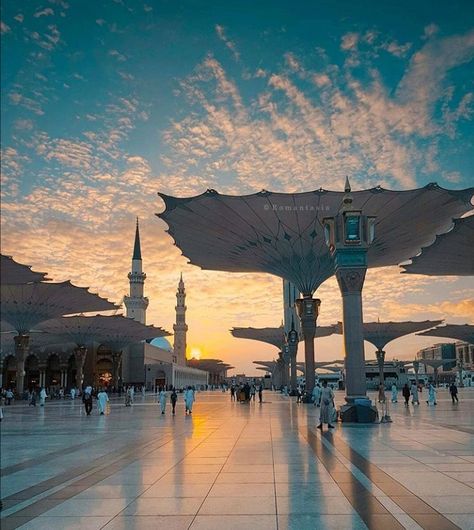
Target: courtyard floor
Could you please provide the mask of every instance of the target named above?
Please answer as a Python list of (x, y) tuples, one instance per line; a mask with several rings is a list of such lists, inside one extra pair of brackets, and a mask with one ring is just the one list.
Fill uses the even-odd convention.
[[(1, 494), (3, 502), (1, 528), (45, 530), (65, 529), (144, 530), (162, 528), (166, 530), (227, 530), (386, 529), (474, 530), (474, 389), (461, 389), (459, 405), (453, 405), (447, 391), (439, 390), (437, 407), (427, 407), (422, 393), (420, 407), (406, 409), (401, 402), (390, 407), (393, 423), (367, 426), (338, 426), (333, 431), (320, 433), (316, 428), (319, 410), (311, 405), (298, 405), (291, 399), (269, 391), (264, 393), (264, 403), (241, 404), (230, 401), (230, 394), (218, 391), (198, 393), (192, 416), (185, 416), (181, 394), (176, 416), (161, 415), (152, 395), (136, 398), (134, 406), (127, 409), (119, 399), (112, 399), (109, 416), (85, 416), (81, 401), (49, 401), (44, 408), (16, 404), (4, 408), (5, 416), (1, 424)], [(337, 393), (337, 402), (343, 402), (343, 393)]]

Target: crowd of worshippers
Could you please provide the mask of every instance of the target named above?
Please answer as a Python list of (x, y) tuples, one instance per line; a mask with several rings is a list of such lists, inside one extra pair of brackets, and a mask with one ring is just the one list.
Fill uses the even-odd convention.
[(248, 382), (237, 385), (231, 385), (230, 388), (231, 401), (237, 401), (241, 403), (248, 403), (256, 400), (256, 395), (258, 395), (259, 404), (263, 402), (263, 388), (262, 384), (257, 385), (255, 384), (250, 385)]

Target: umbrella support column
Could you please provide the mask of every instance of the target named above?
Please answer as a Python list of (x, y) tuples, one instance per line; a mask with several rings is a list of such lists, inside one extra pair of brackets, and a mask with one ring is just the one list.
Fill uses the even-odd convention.
[(14, 337), (15, 347), (15, 355), (17, 363), (16, 378), (16, 393), (21, 397), (24, 391), (25, 367), (25, 363), (29, 345), (29, 336), (20, 334), (20, 335)]

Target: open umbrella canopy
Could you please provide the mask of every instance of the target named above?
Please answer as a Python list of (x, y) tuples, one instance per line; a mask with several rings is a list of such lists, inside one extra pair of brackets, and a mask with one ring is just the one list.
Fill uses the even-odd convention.
[(461, 325), (447, 324), (444, 326), (440, 326), (430, 330), (421, 333), (417, 333), (417, 335), (424, 336), (428, 336), (449, 338), (454, 339), (472, 344), (474, 344), (474, 325), (467, 324)]
[(24, 284), (34, 282), (38, 282), (47, 280), (46, 273), (32, 271), (30, 266), (24, 265), (16, 262), (12, 257), (1, 254), (0, 257), (0, 282), (2, 286), (10, 284)]
[(403, 265), (404, 273), (419, 274), (437, 276), (445, 275), (468, 276), (474, 276), (474, 214), (468, 217), (454, 220), (454, 226), (449, 232), (437, 236), (435, 240), (430, 246), (424, 247), (419, 255), (411, 258), (412, 263), (408, 265)]
[[(312, 192), (286, 194), (265, 191), (245, 196), (221, 195), (213, 189), (195, 197), (177, 198), (159, 193), (167, 207), (158, 216), (169, 225), (168, 231), (181, 251), (192, 263), (204, 269), (237, 272), (265, 272), (277, 275), (295, 284), (299, 291), (306, 294), (313, 293), (321, 283), (334, 274), (334, 266), (325, 241), (323, 219), (337, 214), (340, 210), (345, 193), (320, 189)], [(471, 200), (474, 188), (462, 190), (445, 190), (434, 183), (422, 188), (404, 191), (391, 191), (379, 187), (351, 193), (353, 209), (361, 209), (365, 215), (376, 216), (375, 239), (368, 251), (368, 267), (396, 265), (417, 254), (421, 248), (431, 242), (435, 234), (447, 231), (452, 223), (451, 219), (462, 215), (472, 209)]]
[[(363, 328), (364, 340), (373, 344), (378, 350), (382, 350), (388, 343), (396, 339), (409, 334), (436, 326), (440, 324), (442, 320), (433, 321), (427, 320), (415, 322), (411, 321), (393, 322), (371, 322), (363, 324)], [(337, 334), (343, 334), (342, 327), (342, 323), (340, 322), (335, 326)]]
[(118, 306), (99, 296), (90, 292), (85, 288), (74, 286), (69, 280), (61, 283), (33, 283), (21, 285), (8, 285), (2, 286), (1, 295), (2, 319), (8, 323), (20, 334), (27, 334), (41, 322), (62, 316), (77, 313), (96, 311), (117, 310)]
[[(273, 328), (251, 328), (253, 327), (244, 328), (236, 327), (231, 330), (231, 334), (235, 337), (245, 339), (254, 340), (267, 343), (280, 348), (285, 341), (285, 331), (283, 327)], [(316, 329), (316, 338), (328, 336), (336, 332), (335, 331), (334, 326), (318, 326)]]
[(46, 334), (53, 334), (73, 342), (79, 346), (83, 346), (91, 342), (98, 342), (119, 351), (127, 345), (136, 342), (148, 339), (170, 335), (170, 333), (159, 327), (155, 327), (151, 325), (144, 325), (139, 322), (121, 315), (107, 316), (102, 315), (88, 316), (78, 315), (80, 316), (64, 317), (43, 322), (38, 328)]

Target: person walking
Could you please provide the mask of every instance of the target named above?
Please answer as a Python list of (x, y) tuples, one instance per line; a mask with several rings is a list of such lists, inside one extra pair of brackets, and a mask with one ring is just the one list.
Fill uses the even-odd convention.
[(98, 393), (97, 396), (97, 400), (99, 413), (100, 415), (104, 415), (106, 410), (107, 402), (109, 402), (109, 399), (107, 394), (103, 388), (100, 388)]
[(170, 396), (170, 400), (172, 408), (172, 414), (175, 415), (175, 409), (178, 397), (178, 396), (174, 387)]
[(322, 430), (325, 422), (328, 426), (328, 428), (335, 428), (331, 423), (332, 419), (334, 416), (334, 394), (332, 389), (328, 387), (327, 381), (323, 381), (322, 385), (321, 396), (320, 418), (318, 428)]
[(29, 406), (34, 405), (32, 406), (36, 407), (36, 393), (34, 389), (31, 392), (29, 402)]
[(5, 394), (5, 403), (7, 406), (11, 405), (12, 400), (14, 397), (13, 391), (10, 389), (8, 389)]
[(321, 388), (318, 382), (313, 389), (312, 394), (312, 396), (313, 406), (320, 407), (321, 392)]
[(84, 391), (83, 395), (82, 400), (84, 404), (85, 410), (87, 416), (91, 416), (90, 415), (92, 411), (92, 389), (89, 385)]
[(416, 384), (414, 382), (411, 386), (412, 404), (415, 405), (419, 405), (418, 388)]
[(160, 386), (159, 398), (161, 413), (161, 414), (165, 414), (167, 398), (167, 391), (166, 393), (164, 386), (162, 389)]
[(258, 388), (258, 391), (259, 403), (262, 403), (263, 397), (263, 387), (261, 383)]
[(131, 392), (131, 387), (127, 387), (125, 390), (125, 405), (126, 407), (130, 407), (132, 403)]
[(195, 395), (194, 391), (191, 386), (188, 386), (187, 390), (185, 392), (185, 403), (186, 409), (185, 413), (188, 414), (192, 414), (193, 402), (194, 404), (195, 399)]
[(456, 401), (457, 404), (459, 402), (458, 397), (458, 389), (455, 383), (454, 382), (450, 385), (449, 389), (453, 405)]
[(74, 401), (76, 396), (76, 391), (74, 387), (72, 387), (70, 391), (71, 400)]
[(411, 393), (407, 383), (406, 383), (403, 388), (402, 390), (402, 394), (405, 400), (405, 406), (408, 407), (409, 405), (409, 401)]
[(232, 385), (230, 389), (231, 399), (231, 401), (236, 401), (236, 390), (234, 385)]
[(398, 401), (398, 389), (396, 384), (394, 383), (393, 382), (391, 389), (391, 402), (393, 403), (397, 403)]
[(432, 383), (430, 383), (428, 389), (428, 398), (427, 403), (429, 406), (432, 405), (437, 405), (436, 398), (436, 389)]
[(46, 390), (42, 387), (40, 391), (39, 398), (40, 396), (40, 406), (42, 406), (42, 408), (45, 404), (45, 401), (48, 396), (47, 395)]

